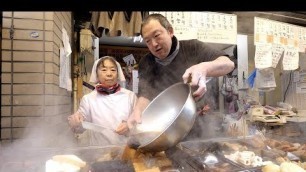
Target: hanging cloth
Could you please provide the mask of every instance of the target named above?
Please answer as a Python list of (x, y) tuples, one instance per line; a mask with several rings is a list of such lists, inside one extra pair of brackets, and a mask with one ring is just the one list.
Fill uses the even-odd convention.
[(64, 47), (65, 55), (67, 58), (72, 52), (72, 51), (69, 40), (69, 37), (65, 28), (62, 26), (62, 39)]
[(91, 23), (91, 29), (94, 35), (95, 34), (98, 38), (102, 37), (102, 34), (105, 29), (105, 33), (108, 33), (111, 23), (113, 15), (113, 13), (111, 12), (92, 12)]
[(114, 12), (114, 13), (111, 23), (109, 27), (109, 34), (106, 35), (111, 36), (121, 36), (121, 34), (125, 32), (125, 28), (128, 24), (128, 23), (125, 19), (124, 12)]
[(126, 21), (129, 22), (130, 22), (132, 12), (130, 11), (125, 11), (124, 13)]
[(114, 13), (113, 11), (109, 11), (108, 14), (109, 19), (112, 20)]
[(92, 32), (98, 37), (101, 37), (104, 30), (105, 30), (105, 34), (108, 36), (122, 36), (131, 37), (140, 35), (141, 21), (142, 23), (143, 17), (147, 14), (146, 12), (136, 11), (132, 12), (128, 11), (116, 11), (114, 12), (92, 12), (91, 25)]
[(141, 12), (132, 12), (130, 18), (128, 26), (127, 24), (126, 33), (128, 33), (124, 36), (136, 36), (140, 35), (141, 26), (142, 20), (143, 19), (142, 16)]

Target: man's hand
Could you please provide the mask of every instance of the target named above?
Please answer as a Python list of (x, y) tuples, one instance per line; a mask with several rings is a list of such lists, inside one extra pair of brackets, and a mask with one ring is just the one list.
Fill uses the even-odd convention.
[(187, 84), (189, 77), (191, 77), (190, 86), (198, 86), (197, 90), (193, 93), (193, 97), (194, 97), (196, 101), (203, 97), (206, 91), (206, 83), (211, 79), (207, 80), (206, 75), (206, 73), (204, 69), (203, 71), (203, 66), (200, 66), (203, 64), (198, 64), (192, 66), (186, 70), (182, 77), (185, 84), (186, 82)]
[(206, 76), (212, 77), (216, 77), (223, 76), (227, 74), (232, 71), (235, 67), (235, 66), (234, 62), (230, 60), (227, 56), (219, 56), (219, 57), (212, 61), (202, 62), (198, 64), (194, 65), (187, 69), (186, 70), (182, 77), (185, 84), (186, 83), (188, 82), (188, 78), (191, 74), (192, 79), (190, 85), (193, 86), (198, 86), (198, 89), (193, 93), (193, 97), (194, 95), (196, 101), (202, 97), (205, 94), (206, 90), (206, 84), (208, 81), (208, 77)]

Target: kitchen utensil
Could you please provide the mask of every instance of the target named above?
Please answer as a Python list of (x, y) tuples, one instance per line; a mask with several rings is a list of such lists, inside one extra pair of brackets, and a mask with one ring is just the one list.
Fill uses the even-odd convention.
[(204, 171), (205, 170), (203, 165), (201, 161), (195, 156), (193, 156), (176, 146), (173, 147), (165, 151), (165, 153), (167, 156), (167, 157), (171, 159), (174, 167), (181, 169), (183, 169), (183, 171)]
[[(142, 115), (142, 123), (135, 126), (132, 133), (129, 138), (127, 144), (131, 147), (140, 151), (145, 152), (156, 152), (163, 151), (175, 145), (187, 135), (191, 129), (194, 123), (196, 115), (196, 106), (195, 101), (192, 95), (192, 89), (190, 84), (191, 80), (191, 75), (188, 80), (187, 84), (180, 82), (172, 85), (162, 92), (156, 97), (154, 98), (143, 112)], [(212, 78), (207, 76), (206, 83), (208, 83)]]
[(85, 121), (82, 121), (82, 127), (85, 129), (92, 130), (96, 132), (101, 132), (106, 129), (107, 130), (115, 131), (113, 129), (109, 128), (99, 125), (89, 122)]
[(196, 107), (195, 102), (192, 96), (190, 84), (177, 83), (167, 88), (167, 89), (162, 92), (154, 99), (151, 102), (148, 106), (144, 111), (142, 115), (142, 123), (135, 126), (136, 134), (131, 135), (128, 141), (128, 145), (141, 151), (146, 152), (156, 152), (163, 151), (175, 145), (182, 139), (187, 135), (194, 123), (196, 115)]
[(135, 126), (136, 134), (132, 135), (129, 140), (128, 144), (134, 147), (144, 151), (161, 151), (167, 149), (175, 144), (190, 130), (195, 118), (195, 103), (191, 95), (191, 90), (189, 84), (178, 83), (171, 86), (158, 95), (149, 105), (144, 111), (142, 115), (142, 123)]

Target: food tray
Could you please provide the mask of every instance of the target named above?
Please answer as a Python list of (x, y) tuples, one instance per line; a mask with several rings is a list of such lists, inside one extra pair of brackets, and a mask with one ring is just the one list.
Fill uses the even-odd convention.
[[(206, 140), (191, 141), (183, 142), (182, 142), (177, 146), (181, 149), (189, 154), (193, 156), (198, 157), (198, 160), (201, 161), (201, 156), (202, 156), (207, 152), (211, 152), (217, 154), (218, 157), (221, 163), (227, 163), (231, 165), (231, 167), (228, 171), (242, 171), (246, 170), (251, 171), (261, 171), (261, 166), (256, 166), (256, 167), (244, 165), (244, 164), (233, 161), (225, 157), (224, 155), (228, 155), (235, 152), (240, 151), (250, 151), (254, 152), (256, 156), (262, 157), (262, 161), (274, 161), (274, 159), (265, 155), (270, 154), (266, 152), (265, 153), (264, 155), (263, 150), (270, 151), (262, 147), (255, 147), (256, 145), (252, 145), (253, 137), (251, 136), (241, 138), (221, 138)], [(239, 149), (235, 150), (227, 149), (227, 148), (224, 143), (239, 145), (241, 146)]]
[(198, 156), (193, 156), (178, 148), (173, 148), (166, 151), (167, 156), (171, 159), (173, 163), (173, 167), (177, 168), (180, 172), (188, 172), (192, 171), (199, 172), (212, 172), (223, 171), (232, 172), (241, 171), (243, 168), (224, 159), (217, 157), (218, 159), (218, 163), (211, 165), (213, 164), (207, 164), (203, 163), (204, 161), (204, 157), (200, 155)]
[(119, 160), (112, 160), (108, 161), (101, 161), (92, 163), (90, 167), (90, 171), (93, 172), (109, 171), (116, 172), (122, 172), (120, 171), (129, 172), (133, 172), (135, 171), (133, 167), (132, 163), (128, 162), (126, 162)]
[(215, 155), (218, 161), (217, 163), (213, 164), (206, 164), (205, 161), (205, 156), (195, 156), (193, 160), (198, 162), (192, 162), (195, 163), (203, 165), (204, 171), (210, 172), (221, 171), (232, 172), (243, 171), (244, 169), (244, 168), (240, 166), (240, 165), (229, 160), (223, 157), (216, 154), (211, 154), (214, 155)]

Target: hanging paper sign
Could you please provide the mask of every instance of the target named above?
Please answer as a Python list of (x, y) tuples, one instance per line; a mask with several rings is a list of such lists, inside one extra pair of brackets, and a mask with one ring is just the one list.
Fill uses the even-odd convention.
[(263, 18), (255, 17), (254, 20), (254, 44), (256, 45), (259, 43), (275, 44), (279, 44), (285, 46), (298, 48), (299, 53), (300, 52), (305, 52), (306, 44), (306, 28), (295, 25), (290, 24)]
[(282, 61), (283, 65), (283, 70), (294, 70), (298, 68), (299, 64), (299, 53), (297, 48), (293, 47), (286, 47), (284, 52), (283, 63)]
[(124, 62), (128, 65), (131, 65), (136, 64), (136, 61), (133, 55), (134, 54), (130, 54), (127, 56), (123, 57)]
[(276, 87), (276, 85), (274, 73), (274, 69), (272, 68), (268, 68), (261, 70), (257, 70), (256, 73), (255, 83), (256, 88), (272, 88)]
[(206, 12), (208, 13), (192, 13), (192, 19), (200, 22), (196, 25), (198, 29), (197, 35), (197, 39), (198, 39), (204, 42), (216, 43), (233, 44), (237, 44), (237, 16), (235, 15), (229, 14), (225, 14), (210, 12)]
[(259, 69), (271, 67), (272, 65), (272, 45), (270, 44), (258, 44), (256, 45), (255, 58), (255, 67)]
[(272, 67), (275, 68), (276, 68), (277, 64), (278, 64), (279, 60), (282, 56), (284, 51), (284, 47), (278, 44), (273, 44), (272, 47)]

